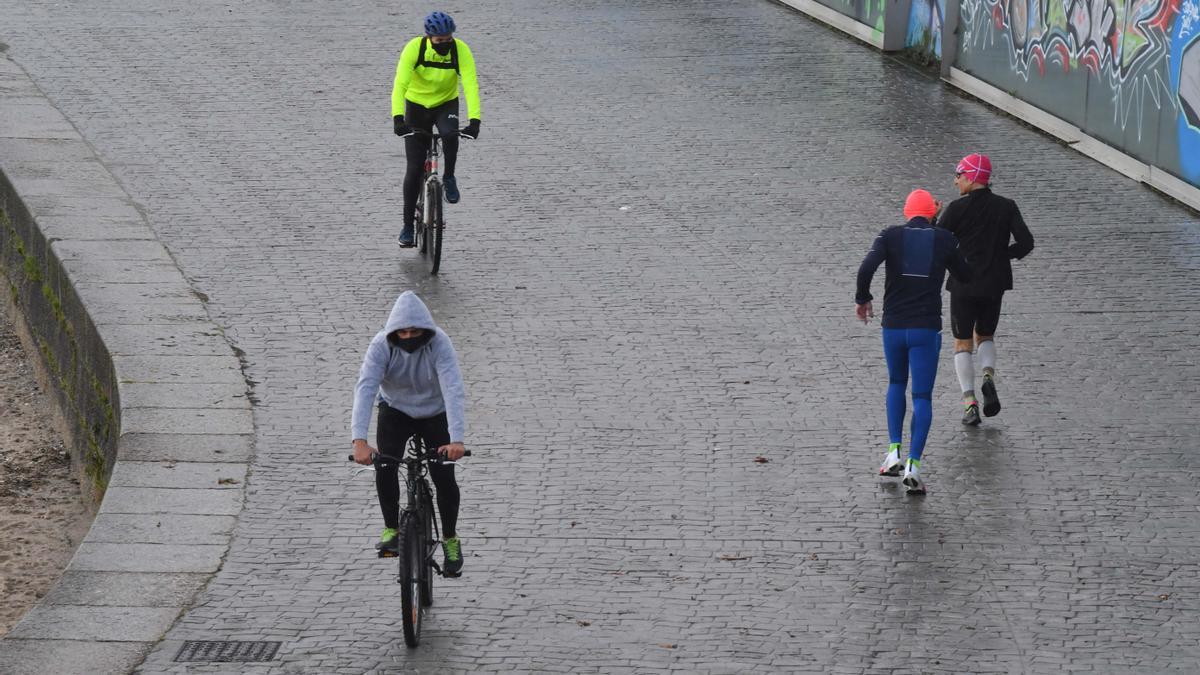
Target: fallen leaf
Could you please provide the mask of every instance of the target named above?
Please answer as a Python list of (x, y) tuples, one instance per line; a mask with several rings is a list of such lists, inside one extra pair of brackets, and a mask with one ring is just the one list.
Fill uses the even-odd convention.
[(658, 646), (667, 649), (674, 649), (678, 646), (674, 643), (658, 643), (657, 647)]
[(744, 556), (733, 554), (723, 554), (718, 558), (723, 561), (733, 561), (748, 560), (752, 558), (752, 556)]
[(591, 621), (581, 620), (577, 620), (576, 622), (579, 626), (584, 627), (590, 626), (591, 625)]
[(754, 462), (762, 464), (768, 463), (770, 460), (767, 458), (763, 456), (757, 456), (754, 458)]
[(236, 479), (232, 478), (221, 478), (218, 480), (218, 484), (223, 485), (232, 485), (237, 484), (241, 482)]
[(1157, 596), (1160, 601), (1165, 601), (1169, 599), (1171, 595), (1163, 593)]

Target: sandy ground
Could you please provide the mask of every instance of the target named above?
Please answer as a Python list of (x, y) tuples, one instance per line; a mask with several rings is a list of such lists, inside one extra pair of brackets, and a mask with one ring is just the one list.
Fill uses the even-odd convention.
[(50, 400), (37, 381), (32, 367), (16, 335), (4, 304), (0, 302), (0, 637), (8, 632), (28, 609), (49, 590), (69, 561), (93, 518), (80, 499), (78, 483), (71, 475), (68, 454), (49, 414)]

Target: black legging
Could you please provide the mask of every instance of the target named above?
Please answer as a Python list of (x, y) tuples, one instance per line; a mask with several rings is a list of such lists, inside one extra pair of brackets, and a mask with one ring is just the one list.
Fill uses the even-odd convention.
[[(429, 448), (437, 448), (450, 442), (447, 417), (444, 413), (428, 418), (414, 418), (381, 402), (379, 406), (377, 438), (378, 448), (381, 453), (395, 457), (402, 457), (406, 443), (413, 434), (419, 434)], [(429, 465), (430, 476), (435, 486), (439, 512), (441, 516), (443, 536), (447, 538), (455, 536), (460, 499), (460, 492), (455, 478), (454, 465), (435, 465)], [(381, 462), (376, 464), (376, 484), (385, 527), (399, 528), (399, 501), (400, 491), (398, 474), (399, 464), (392, 462)]]
[[(457, 133), (460, 127), (458, 118), (459, 102), (457, 98), (431, 109), (407, 100), (405, 106), (405, 120), (410, 127), (430, 132), (435, 123), (442, 137), (441, 141), (443, 164), (441, 171), (443, 178), (454, 177), (459, 140)], [(426, 137), (414, 134), (405, 138), (407, 166), (403, 187), (403, 225), (413, 224), (416, 200), (424, 173), (424, 163), (430, 140)]]

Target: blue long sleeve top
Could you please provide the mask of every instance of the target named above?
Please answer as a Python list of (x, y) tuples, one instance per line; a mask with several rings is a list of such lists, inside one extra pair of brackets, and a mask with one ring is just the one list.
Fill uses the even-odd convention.
[[(367, 439), (371, 411), (377, 402), (381, 402), (414, 418), (427, 418), (446, 412), (451, 442), (463, 442), (465, 434), (465, 392), (456, 352), (448, 335), (436, 326), (426, 305), (411, 291), (405, 291), (395, 302), (384, 329), (373, 337), (366, 351), (355, 389), (351, 425), (352, 440)], [(435, 333), (425, 345), (410, 353), (389, 343), (387, 335), (400, 328), (420, 328)]]
[(880, 264), (886, 263), (882, 328), (942, 328), (941, 288), (947, 270), (959, 281), (970, 281), (972, 270), (958, 249), (958, 243), (952, 232), (936, 227), (926, 218), (916, 216), (904, 225), (886, 228), (877, 236), (858, 270), (855, 303), (863, 304), (873, 299), (870, 288), (873, 275)]

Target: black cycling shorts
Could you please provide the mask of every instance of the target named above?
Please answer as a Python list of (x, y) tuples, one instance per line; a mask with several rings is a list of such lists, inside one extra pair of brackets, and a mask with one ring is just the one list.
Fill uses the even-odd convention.
[(975, 334), (983, 336), (994, 336), (1000, 316), (1002, 301), (1002, 296), (990, 297), (977, 297), (965, 296), (952, 293), (950, 305), (952, 331), (954, 338), (961, 340), (973, 339)]

